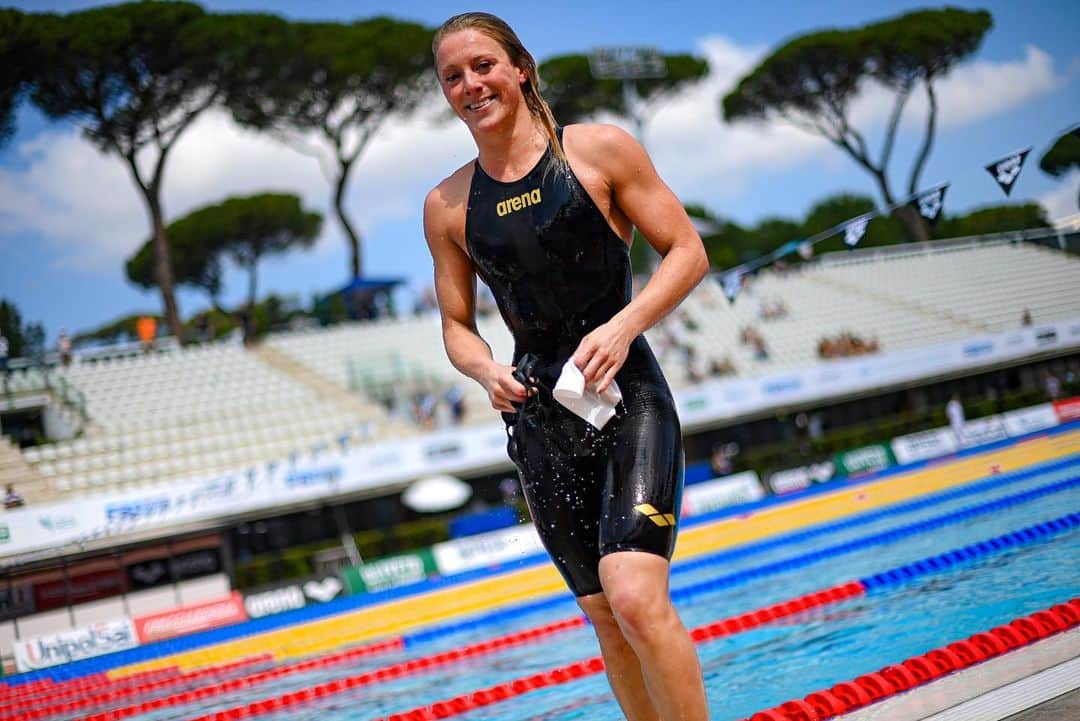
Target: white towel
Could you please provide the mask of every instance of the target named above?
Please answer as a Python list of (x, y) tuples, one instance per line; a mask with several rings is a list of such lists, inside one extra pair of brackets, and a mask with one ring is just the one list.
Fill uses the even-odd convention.
[(614, 379), (603, 393), (597, 393), (594, 386), (586, 387), (584, 376), (571, 359), (564, 364), (553, 391), (553, 398), (576, 415), (582, 418), (598, 429), (602, 429), (615, 414), (617, 405), (622, 399), (621, 391)]

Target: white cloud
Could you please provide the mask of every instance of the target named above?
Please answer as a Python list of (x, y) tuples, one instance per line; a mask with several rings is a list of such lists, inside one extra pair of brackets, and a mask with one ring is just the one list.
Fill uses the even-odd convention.
[[(726, 37), (710, 36), (699, 41), (700, 52), (709, 58), (712, 73), (702, 82), (656, 108), (646, 130), (646, 143), (662, 175), (683, 199), (727, 206), (762, 178), (778, 178), (812, 160), (827, 171), (847, 168), (850, 161), (823, 139), (781, 122), (727, 125), (720, 120), (719, 99), (764, 56), (765, 48), (740, 46)], [(40, 233), (54, 249), (55, 264), (88, 272), (110, 272), (148, 237), (148, 216), (121, 159), (100, 153), (74, 131), (51, 131), (23, 143), (18, 149), (24, 162), (18, 167), (0, 168), (0, 242), (27, 231)], [(327, 217), (317, 253), (340, 252), (342, 237), (330, 208), (330, 186), (316, 161), (270, 137), (238, 128), (225, 113), (217, 111), (203, 115), (180, 139), (166, 167), (164, 204), (169, 219), (232, 195), (271, 190), (295, 192)], [(384, 125), (363, 154), (351, 180), (346, 207), (369, 240), (380, 222), (416, 218), (417, 236), (420, 232), (419, 210), (427, 190), (475, 153), (470, 137), (458, 121), (436, 122), (443, 100), (435, 97), (423, 117)], [(1004, 113), (1060, 86), (1050, 58), (1038, 48), (1027, 47), (1023, 58), (1000, 62), (980, 60), (960, 67), (938, 85), (942, 126), (961, 126)], [(869, 89), (852, 110), (859, 122), (880, 130), (890, 106), (882, 89)], [(914, 97), (905, 117), (918, 129), (921, 99)]]
[[(55, 250), (55, 263), (60, 267), (95, 273), (114, 273), (118, 263), (131, 254), (149, 235), (148, 214), (122, 159), (99, 152), (73, 129), (43, 133), (17, 148), (25, 167), (0, 169), (0, 238), (28, 231), (40, 233)], [(230, 196), (266, 191), (296, 192), (306, 205), (325, 215), (323, 236), (315, 252), (340, 252), (342, 237), (330, 205), (331, 186), (316, 159), (269, 136), (239, 128), (223, 111), (207, 112), (181, 137), (166, 163), (163, 206), (169, 219)], [(367, 147), (351, 175), (345, 204), (361, 233), (367, 235), (381, 221), (417, 215), (426, 191), (470, 155), (471, 141), (457, 123), (432, 124), (429, 119), (419, 118), (395, 123), (387, 122)], [(152, 158), (139, 158), (145, 170)]]
[[(699, 42), (699, 51), (709, 59), (711, 72), (708, 78), (658, 109), (646, 130), (646, 143), (662, 173), (679, 195), (696, 199), (706, 196), (726, 202), (739, 196), (756, 176), (782, 172), (812, 160), (828, 170), (847, 168), (852, 162), (826, 140), (783, 121), (725, 124), (720, 118), (719, 101), (765, 55), (761, 48), (740, 47), (725, 37), (711, 36)], [(1004, 113), (1061, 87), (1067, 78), (1055, 75), (1051, 58), (1039, 49), (1028, 45), (1023, 58), (1000, 62), (980, 60), (959, 66), (952, 73), (935, 84), (939, 110), (938, 129), (967, 125)], [(867, 138), (872, 158), (881, 152), (878, 143), (892, 106), (892, 92), (870, 84), (853, 104), (850, 113), (854, 123)], [(921, 137), (927, 105), (923, 92), (908, 100), (900, 133)]]

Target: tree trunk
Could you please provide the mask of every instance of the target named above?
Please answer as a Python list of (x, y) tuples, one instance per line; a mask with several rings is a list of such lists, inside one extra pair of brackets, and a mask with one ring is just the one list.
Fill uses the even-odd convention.
[(345, 234), (351, 253), (351, 278), (360, 277), (362, 270), (361, 243), (359, 235), (350, 222), (344, 209), (344, 199), (351, 163), (343, 163), (340, 167), (340, 172), (335, 184), (334, 203), (335, 212)]
[(146, 199), (149, 207), (153, 229), (153, 242), (155, 277), (161, 293), (166, 319), (170, 332), (182, 346), (186, 342), (175, 297), (174, 280), (168, 242), (160, 203), (157, 198), (148, 196)]
[(893, 214), (903, 225), (911, 242), (927, 242), (929, 239), (929, 229), (927, 221), (917, 210), (909, 204), (905, 204), (894, 209)]

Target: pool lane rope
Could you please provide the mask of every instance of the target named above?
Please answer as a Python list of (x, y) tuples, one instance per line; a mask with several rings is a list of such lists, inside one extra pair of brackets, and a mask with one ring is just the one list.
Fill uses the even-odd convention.
[[(889, 517), (920, 510), (1024, 481), (1038, 475), (1056, 473), (1080, 467), (1079, 455), (989, 477), (887, 507), (857, 513), (849, 517), (824, 523), (769, 539), (761, 540), (679, 562), (671, 568), (673, 576), (707, 566), (751, 556), (839, 531), (851, 529)], [(98, 659), (86, 659), (50, 669), (28, 672), (0, 680), (0, 701), (11, 696), (22, 697), (76, 687), (89, 680), (99, 683), (104, 671), (82, 671), (84, 666), (96, 669), (102, 667)], [(404, 636), (406, 645), (410, 646), (462, 630), (470, 630), (486, 624), (497, 624), (509, 619), (516, 619), (523, 613), (548, 608), (566, 602), (565, 594), (554, 596), (489, 613), (461, 622), (451, 622)], [(1072, 480), (1053, 485), (1047, 492), (1057, 492), (1080, 482), (1080, 472)], [(145, 674), (156, 674), (165, 669), (154, 669), (133, 674), (123, 679), (143, 678)], [(708, 521), (709, 514), (695, 520)], [(169, 654), (159, 653), (151, 656), (155, 658)], [(123, 667), (122, 663), (113, 662), (115, 667)], [(122, 656), (127, 652), (120, 652), (111, 656)], [(1031, 500), (1022, 493), (1021, 500)]]
[[(1072, 514), (942, 553), (871, 576), (798, 597), (692, 629), (690, 634), (695, 644), (743, 632), (776, 620), (863, 595), (872, 590), (903, 584), (917, 578), (1013, 548), (1045, 540), (1080, 526), (1080, 513)], [(341, 679), (337, 679), (198, 717), (195, 721), (227, 721), (281, 711), (294, 706), (376, 682), (400, 677), (502, 649), (549, 635), (531, 629), (469, 646), (395, 664)], [(385, 717), (382, 721), (422, 721), (445, 718), (546, 687), (561, 684), (603, 671), (604, 664), (600, 655), (590, 658)], [(168, 697), (117, 710), (87, 716), (85, 721), (113, 721), (181, 703)], [(566, 620), (563, 630), (584, 625), (584, 617)], [(237, 690), (248, 686), (235, 680), (227, 690)], [(305, 662), (313, 668), (323, 665), (320, 658)], [(1075, 614), (1080, 617), (1080, 605)]]
[[(22, 719), (30, 712), (33, 719), (42, 719), (58, 713), (69, 713), (88, 708), (100, 708), (101, 703), (114, 703), (125, 698), (178, 686), (189, 686), (194, 682), (212, 682), (197, 689), (187, 689), (155, 700), (117, 709), (123, 713), (144, 712), (168, 706), (185, 704), (276, 680), (292, 674), (349, 662), (387, 651), (399, 650), (407, 644), (405, 638), (396, 638), (261, 671), (241, 678), (222, 680), (223, 671), (249, 664), (250, 660), (165, 677), (143, 684), (121, 684), (120, 688), (83, 685), (81, 689), (69, 689), (56, 696), (29, 701), (22, 698), (17, 704)], [(1045, 494), (1062, 483), (1056, 483), (912, 524), (756, 568), (746, 570), (675, 592), (672, 596), (687, 596), (804, 565), (829, 556), (938, 527), (946, 515), (960, 521), (976, 511), (991, 510)], [(1019, 539), (1030, 541), (1065, 530), (1078, 518), (1074, 514), (993, 539), (955, 550), (857, 581), (863, 591), (903, 581), (1015, 545)], [(472, 645), (439, 655), (439, 665), (544, 637), (553, 633), (586, 625), (585, 616), (576, 616)], [(393, 665), (394, 676), (428, 667), (415, 660)], [(0, 721), (11, 721), (15, 707), (0, 705)], [(731, 634), (750, 627), (732, 626), (732, 618), (723, 621)], [(844, 595), (828, 602), (843, 601)], [(111, 717), (100, 714), (95, 718), (106, 719)], [(363, 683), (382, 679), (372, 677)], [(31, 704), (38, 705), (36, 709), (27, 708)]]
[(1080, 597), (1032, 614), (906, 660), (810, 694), (804, 698), (792, 700), (770, 709), (756, 713), (744, 721), (825, 721), (933, 681), (950, 673), (970, 667), (989, 659), (1080, 625)]

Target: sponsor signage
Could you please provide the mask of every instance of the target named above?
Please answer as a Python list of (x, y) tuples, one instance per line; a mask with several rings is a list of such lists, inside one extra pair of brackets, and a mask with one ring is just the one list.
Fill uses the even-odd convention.
[(303, 592), (299, 586), (295, 584), (247, 595), (244, 599), (244, 607), (248, 616), (254, 619), (302, 608), (307, 604)]
[(355, 594), (392, 588), (421, 581), (439, 572), (430, 549), (423, 549), (416, 552), (397, 555), (379, 559), (357, 566), (347, 567), (341, 574), (348, 593)]
[(26, 641), (18, 641), (13, 645), (17, 671), (26, 672), (136, 647), (138, 643), (135, 629), (130, 619), (122, 618), (95, 623), (82, 628), (55, 634), (39, 636)]
[(0, 586), (0, 622), (36, 613), (36, 606), (33, 592), (33, 588), (30, 584), (6, 585)]
[(302, 608), (311, 603), (324, 603), (332, 600), (342, 594), (345, 586), (335, 575), (319, 579), (312, 579), (302, 583), (298, 582), (248, 593), (244, 598), (244, 606), (249, 617), (253, 619)]
[(36, 611), (43, 611), (62, 607), (68, 604), (69, 597), (72, 604), (78, 604), (118, 595), (123, 592), (123, 578), (117, 569), (107, 569), (99, 571), (82, 573), (71, 573), (66, 580), (62, 577), (33, 584)]
[(945, 456), (957, 452), (958, 444), (956, 436), (950, 428), (937, 428), (892, 439), (891, 448), (898, 463), (903, 464)]
[(135, 619), (135, 626), (140, 642), (147, 643), (176, 637), (248, 620), (241, 594), (233, 591), (229, 596), (206, 602), (184, 606), (176, 609), (142, 616)]
[(1053, 405), (1049, 403), (1003, 413), (1003, 423), (1007, 433), (1013, 437), (1020, 436), (1057, 426), (1059, 421)]
[(1080, 396), (1053, 402), (1054, 411), (1060, 423), (1064, 423), (1080, 419)]
[(686, 487), (683, 492), (681, 512), (683, 516), (699, 515), (723, 508), (759, 500), (766, 495), (755, 470), (740, 473), (699, 483)]
[(1001, 415), (994, 415), (969, 421), (964, 424), (962, 435), (962, 447), (967, 448), (1007, 439), (1008, 437)]
[(882, 470), (891, 466), (895, 463), (895, 459), (889, 446), (882, 444), (876, 444), (836, 454), (835, 461), (838, 475), (849, 477), (856, 477)]
[[(330, 486), (343, 494), (406, 483), (433, 472), (465, 473), (498, 467), (511, 470), (501, 423), (482, 426), (460, 428), (387, 443), (351, 447), (338, 454), (294, 454), (288, 461), (242, 466), (228, 473), (175, 481), (167, 490), (114, 492), (71, 501), (14, 509), (4, 514), (0, 527), (0, 555), (5, 559), (31, 551), (196, 520), (219, 519), (324, 495)], [(675, 395), (687, 431), (751, 413), (770, 411), (780, 404), (807, 399), (822, 399), (838, 393), (853, 393), (949, 373), (969, 371), (1004, 361), (1024, 358), (1049, 348), (1080, 348), (1080, 319), (1074, 317), (1063, 321), (869, 356), (835, 359), (755, 379), (735, 378), (710, 379)], [(947, 442), (932, 436), (900, 442), (907, 454), (901, 462), (951, 453)], [(1061, 421), (1080, 418), (1080, 401), (1054, 404)]]
[(833, 461), (824, 461), (822, 462), (776, 472), (769, 477), (769, 486), (775, 494), (780, 495), (790, 493), (807, 488), (814, 483), (823, 483), (832, 479), (836, 474), (836, 467)]
[(141, 590), (221, 572), (222, 568), (220, 549), (201, 549), (178, 554), (168, 559), (153, 559), (130, 564), (127, 568), (128, 585), (131, 590)]
[(512, 527), (443, 542), (431, 548), (439, 573), (443, 575), (450, 575), (474, 569), (494, 566), (519, 561), (524, 558), (545, 552), (534, 526), (530, 524), (523, 524)]

